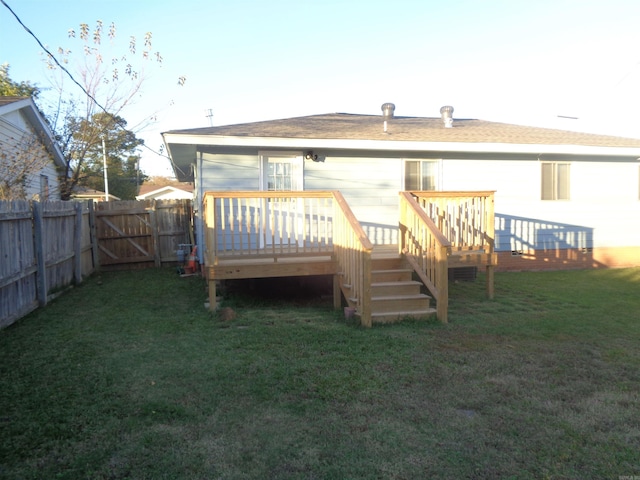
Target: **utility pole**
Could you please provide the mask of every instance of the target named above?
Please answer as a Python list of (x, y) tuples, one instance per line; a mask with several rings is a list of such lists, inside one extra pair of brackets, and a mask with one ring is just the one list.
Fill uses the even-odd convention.
[(107, 168), (106, 147), (105, 142), (104, 135), (102, 135), (103, 161), (104, 176), (105, 196), (105, 201), (109, 202), (109, 196), (108, 179)]
[(139, 192), (139, 186), (140, 182), (139, 175), (140, 165), (140, 161), (139, 157), (136, 161), (136, 166), (135, 164), (136, 172), (136, 196)]

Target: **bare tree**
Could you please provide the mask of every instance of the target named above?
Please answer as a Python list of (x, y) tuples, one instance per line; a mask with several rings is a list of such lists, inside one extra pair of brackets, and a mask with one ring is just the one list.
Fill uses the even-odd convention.
[[(77, 33), (75, 29), (69, 29), (69, 38), (80, 45), (81, 53), (75, 53), (69, 49), (59, 48), (57, 57), (48, 56), (46, 60), (48, 68), (57, 73), (53, 78), (54, 89), (58, 94), (55, 102), (49, 106), (51, 124), (67, 161), (67, 170), (62, 177), (61, 198), (69, 198), (75, 186), (83, 183), (82, 173), (88, 170), (86, 163), (96, 162), (95, 156), (91, 154), (102, 141), (102, 137), (115, 128), (125, 128), (127, 123), (122, 121), (125, 109), (133, 104), (141, 94), (147, 72), (153, 65), (158, 66), (163, 62), (161, 54), (153, 48), (151, 32), (145, 32), (141, 46), (135, 36), (130, 36), (124, 52), (117, 43), (116, 26), (112, 22), (105, 33), (103, 21), (98, 20), (92, 30), (86, 22), (81, 24)], [(152, 112), (136, 125), (126, 128), (132, 133), (139, 132), (154, 120), (157, 112)], [(101, 114), (107, 114), (115, 123), (95, 122)], [(131, 142), (133, 150), (127, 153), (135, 156), (135, 150), (144, 142)], [(69, 75), (79, 88), (68, 88)], [(183, 85), (186, 78), (180, 77), (177, 83)], [(81, 88), (81, 92), (70, 96), (69, 91), (79, 92)], [(71, 76), (70, 71), (76, 72)]]
[[(21, 127), (0, 117), (2, 126), (0, 138), (0, 200), (17, 199), (25, 199), (27, 195), (27, 188), (29, 181), (33, 182), (39, 172), (49, 164), (51, 157), (44, 147), (40, 138), (27, 126)], [(15, 81), (10, 78), (8, 64), (1, 64), (0, 69), (0, 97), (37, 97), (40, 91), (38, 87), (24, 81)]]
[(0, 200), (19, 199), (26, 199), (28, 182), (33, 181), (37, 174), (51, 162), (51, 157), (36, 134), (29, 131), (23, 131), (12, 125), (8, 124), (4, 126), (7, 135), (0, 136)]

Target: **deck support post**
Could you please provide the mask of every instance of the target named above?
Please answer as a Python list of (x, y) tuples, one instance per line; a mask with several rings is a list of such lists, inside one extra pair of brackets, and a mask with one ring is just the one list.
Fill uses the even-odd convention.
[(436, 249), (436, 283), (438, 290), (438, 294), (436, 301), (437, 318), (441, 323), (448, 323), (448, 246), (442, 245)]
[(212, 313), (216, 310), (217, 306), (217, 298), (216, 283), (215, 279), (209, 279), (208, 282), (209, 307), (209, 309)]
[(359, 300), (361, 319), (361, 325), (368, 328), (372, 327), (372, 290), (371, 285), (372, 277), (371, 273), (372, 267), (371, 255), (372, 257), (372, 249), (363, 251), (360, 254), (362, 269), (362, 288), (361, 297)]
[(495, 265), (486, 265), (486, 294), (489, 299), (494, 299), (495, 295), (494, 282), (494, 275)]
[(334, 309), (339, 310), (342, 305), (340, 282), (340, 275), (334, 273), (333, 278), (333, 305)]

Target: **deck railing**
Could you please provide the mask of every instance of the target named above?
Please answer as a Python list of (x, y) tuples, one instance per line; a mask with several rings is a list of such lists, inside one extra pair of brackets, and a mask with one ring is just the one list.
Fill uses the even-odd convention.
[(340, 192), (333, 192), (334, 204), (334, 248), (335, 256), (341, 271), (341, 284), (350, 286), (348, 302), (354, 301), (362, 326), (371, 327), (371, 257), (373, 246), (363, 229)]
[(206, 257), (208, 265), (217, 265), (220, 261), (228, 259), (272, 258), (275, 263), (280, 257), (331, 255), (333, 248), (333, 192), (284, 192), (234, 191), (232, 192), (206, 192), (204, 196), (204, 205), (206, 229)]
[[(204, 254), (207, 267), (228, 266), (230, 262), (255, 259), (261, 263), (292, 261), (299, 264), (308, 264), (312, 257), (329, 257), (312, 259), (333, 262), (331, 270), (334, 275), (334, 305), (338, 283), (350, 306), (354, 306), (364, 326), (371, 326), (371, 289), (373, 245), (340, 192), (334, 191), (298, 191), (292, 192), (228, 191), (224, 192), (208, 192), (204, 194), (205, 248)], [(443, 322), (447, 322), (448, 300), (448, 271), (452, 255), (463, 253), (478, 265), (487, 265), (488, 291), (491, 297), (493, 289), (492, 272), (494, 247), (493, 192), (400, 192), (399, 248), (436, 300), (438, 318)], [(212, 276), (209, 283), (211, 305), (215, 306), (215, 283)]]
[(469, 265), (473, 266), (485, 265), (487, 272), (487, 296), (492, 299), (494, 295), (495, 238), (494, 191), (414, 191), (401, 193), (400, 222), (401, 250), (437, 301), (438, 318), (446, 323), (448, 304), (448, 267), (453, 266)]
[(248, 260), (270, 260), (276, 263), (285, 258), (302, 260), (316, 256), (332, 256), (337, 263), (340, 274), (339, 284), (349, 286), (349, 304), (355, 306), (364, 326), (371, 326), (371, 254), (373, 246), (358, 221), (340, 192), (322, 191), (268, 192), (250, 191), (231, 191), (227, 192), (206, 192), (204, 196), (206, 265), (215, 266), (225, 261)]
[(448, 302), (448, 256), (451, 250), (451, 243), (438, 229), (433, 220), (429, 217), (410, 192), (400, 192), (399, 225), (399, 249), (435, 299), (438, 319), (442, 322), (447, 322)]
[(488, 253), (493, 252), (495, 244), (494, 209), (494, 191), (466, 191), (462, 192), (434, 191), (414, 191), (410, 194), (415, 196), (420, 206), (434, 222), (436, 226), (450, 242), (454, 250), (474, 249), (479, 248), (483, 249)]

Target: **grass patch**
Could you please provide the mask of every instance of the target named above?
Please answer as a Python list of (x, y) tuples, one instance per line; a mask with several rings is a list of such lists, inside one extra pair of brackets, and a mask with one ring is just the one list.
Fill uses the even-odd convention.
[(205, 284), (199, 277), (179, 278), (172, 269), (107, 273), (97, 276), (0, 333), (0, 477), (8, 479), (57, 479), (348, 478), (615, 478), (640, 474), (640, 323), (638, 319), (640, 269), (496, 274), (496, 301), (484, 299), (484, 281), (451, 283), (449, 324), (409, 322), (366, 330), (346, 323), (339, 312), (332, 311), (330, 300), (291, 303), (281, 299), (233, 296), (225, 302), (236, 311), (236, 318), (224, 322), (204, 310)]

